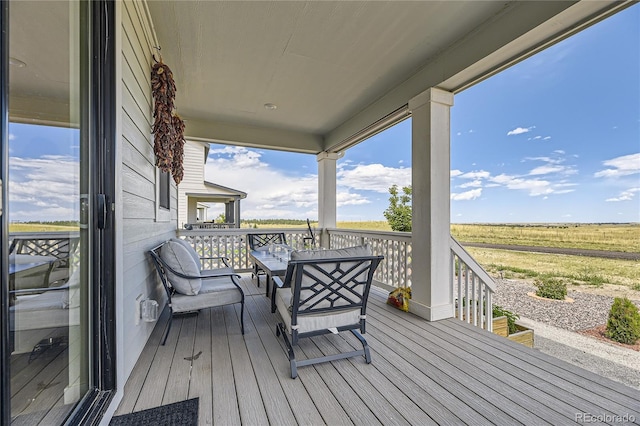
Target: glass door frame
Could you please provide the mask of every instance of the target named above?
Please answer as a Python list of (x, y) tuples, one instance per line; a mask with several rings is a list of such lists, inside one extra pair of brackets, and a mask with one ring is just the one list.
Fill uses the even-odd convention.
[[(115, 63), (115, 2), (111, 0), (82, 1), (82, 8), (87, 24), (83, 29), (85, 34), (81, 51), (90, 53), (81, 57), (82, 67), (90, 67), (81, 81), (84, 108), (81, 114), (85, 134), (91, 146), (88, 157), (81, 160), (87, 162), (91, 176), (88, 189), (90, 210), (88, 223), (91, 235), (89, 248), (91, 277), (89, 281), (91, 298), (89, 302), (90, 321), (89, 343), (91, 355), (87, 365), (91, 386), (67, 419), (65, 424), (98, 424), (116, 391), (115, 303), (115, 236), (112, 210), (115, 197), (115, 129), (116, 119), (115, 102), (116, 98)], [(10, 0), (0, 0), (0, 183), (0, 279), (0, 424), (10, 425), (11, 421), (9, 299), (8, 264), (8, 228), (7, 209), (9, 118), (9, 14)]]

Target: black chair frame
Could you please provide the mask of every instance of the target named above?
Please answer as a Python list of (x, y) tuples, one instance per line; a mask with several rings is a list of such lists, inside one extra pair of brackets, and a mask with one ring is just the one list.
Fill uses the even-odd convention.
[[(169, 323), (162, 340), (162, 345), (165, 345), (172, 324), (172, 320), (175, 315), (197, 313), (197, 310), (192, 311), (178, 312), (174, 313), (172, 305), (172, 296), (177, 292), (171, 284), (167, 276), (167, 272), (186, 279), (203, 279), (221, 277), (229, 277), (241, 295), (241, 315), (240, 319), (241, 325), (241, 331), (244, 336), (244, 293), (238, 282), (240, 275), (233, 273), (227, 273), (213, 274), (210, 272), (205, 276), (190, 276), (174, 270), (163, 261), (160, 255), (160, 251), (165, 242), (149, 250), (148, 253), (151, 257), (162, 283), (168, 298), (167, 304), (170, 310), (171, 317)], [(222, 257), (207, 257), (200, 260), (212, 260), (217, 259), (221, 260), (226, 267), (229, 267), (228, 258)], [(188, 297), (199, 297), (197, 295)]]
[[(289, 287), (294, 283), (294, 287), (291, 311), (291, 340), (289, 339), (286, 325), (281, 322), (276, 326), (276, 336), (282, 335), (287, 349), (292, 378), (297, 378), (297, 367), (363, 355), (367, 364), (372, 363), (368, 345), (362, 334), (366, 334), (366, 307), (373, 275), (383, 256), (355, 257), (290, 261), (284, 281), (278, 277), (274, 277), (275, 284), (272, 295), (272, 312), (276, 311), (275, 299), (277, 290)], [(297, 327), (299, 317), (324, 313), (333, 313), (355, 309), (360, 308), (360, 317), (359, 322), (336, 327), (337, 331), (350, 331), (358, 338), (363, 348), (359, 350), (298, 361), (296, 361), (293, 346), (298, 344), (299, 339), (333, 332), (327, 329), (298, 332)], [(303, 277), (311, 278), (312, 284), (303, 284)], [(336, 264), (329, 272), (322, 265)], [(363, 275), (367, 276), (362, 281), (355, 278)], [(307, 297), (301, 300), (303, 290)]]

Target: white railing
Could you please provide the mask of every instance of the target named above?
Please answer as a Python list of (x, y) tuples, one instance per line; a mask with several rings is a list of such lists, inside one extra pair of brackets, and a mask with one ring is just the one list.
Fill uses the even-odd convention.
[[(339, 229), (322, 229), (323, 236), (328, 236), (329, 248), (335, 249), (364, 244), (370, 244), (374, 254), (385, 256), (374, 274), (374, 285), (389, 290), (404, 286), (412, 286), (412, 246), (411, 233)], [(452, 236), (450, 240), (451, 278), (450, 287), (456, 302), (456, 316), (466, 322), (490, 331), (492, 330), (492, 295), (496, 287), (495, 281), (488, 274)], [(248, 252), (247, 235), (253, 233), (284, 232), (288, 244), (296, 249), (305, 249), (305, 238), (310, 236), (305, 228), (291, 229), (220, 229), (178, 230), (178, 235), (192, 244), (201, 257), (211, 257), (222, 256), (228, 258), (231, 266), (240, 273), (252, 270)], [(217, 267), (214, 263), (202, 265), (206, 268)], [(321, 235), (316, 235), (316, 246), (319, 242)]]
[(342, 248), (357, 245), (370, 244), (374, 254), (384, 256), (374, 275), (374, 284), (387, 290), (411, 285), (411, 263), (412, 259), (411, 250), (412, 246), (411, 239), (411, 233), (357, 230), (333, 229), (327, 229), (331, 248)]
[[(305, 245), (304, 238), (309, 236), (306, 229), (302, 228), (298, 229), (218, 229), (178, 230), (178, 236), (183, 238), (190, 243), (201, 257), (228, 257), (230, 266), (239, 272), (246, 272), (252, 270), (249, 256), (249, 250), (247, 240), (247, 235), (253, 233), (284, 232), (286, 238), (287, 244), (296, 249), (303, 249)], [(213, 268), (217, 267), (217, 263), (210, 261), (203, 265), (204, 268)]]
[(492, 332), (492, 295), (496, 287), (495, 281), (473, 258), (459, 243), (455, 238), (450, 237), (451, 251), (451, 284), (456, 302), (456, 317), (470, 324)]

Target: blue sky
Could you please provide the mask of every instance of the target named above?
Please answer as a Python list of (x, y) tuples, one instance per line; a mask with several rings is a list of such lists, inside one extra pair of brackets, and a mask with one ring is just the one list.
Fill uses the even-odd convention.
[[(456, 95), (451, 113), (451, 221), (455, 223), (552, 222), (640, 222), (640, 5), (636, 5)], [(317, 218), (316, 189), (317, 164), (314, 156), (212, 145), (206, 179), (248, 192), (249, 196), (243, 203), (243, 218)], [(410, 119), (348, 150), (338, 164), (338, 220), (384, 220), (383, 212), (388, 205), (388, 189), (391, 185), (408, 186), (411, 178)], [(265, 186), (272, 186), (275, 190), (264, 192)]]
[[(554, 222), (640, 222), (640, 4), (634, 6), (456, 95), (451, 113), (451, 221), (455, 223)], [(249, 196), (242, 203), (242, 218), (317, 218), (317, 164), (315, 156), (248, 148), (212, 145), (205, 171), (206, 180), (247, 192)], [(77, 187), (78, 135), (74, 130), (10, 123), (10, 220), (67, 220), (77, 217), (77, 196), (71, 188)], [(411, 183), (410, 119), (349, 149), (338, 163), (338, 220), (384, 220), (383, 212), (388, 205), (388, 188), (394, 184), (405, 186)], [(215, 218), (222, 210), (213, 208), (209, 217)]]

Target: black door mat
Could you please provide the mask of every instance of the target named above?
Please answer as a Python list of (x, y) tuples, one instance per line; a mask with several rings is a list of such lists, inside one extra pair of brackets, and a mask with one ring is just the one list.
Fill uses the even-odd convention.
[(187, 400), (124, 415), (113, 417), (110, 422), (110, 426), (144, 426), (148, 425), (157, 426), (198, 426), (198, 420), (199, 398), (195, 398)]

